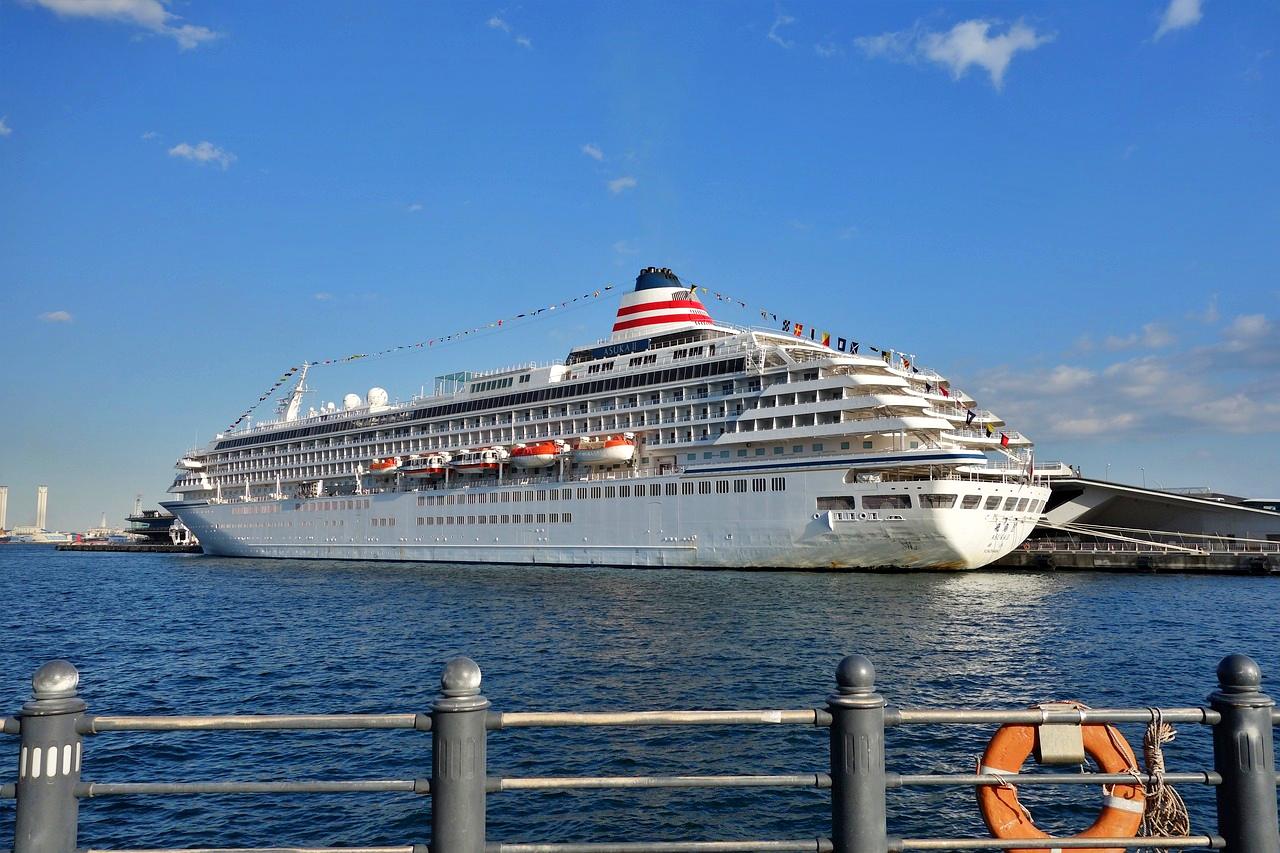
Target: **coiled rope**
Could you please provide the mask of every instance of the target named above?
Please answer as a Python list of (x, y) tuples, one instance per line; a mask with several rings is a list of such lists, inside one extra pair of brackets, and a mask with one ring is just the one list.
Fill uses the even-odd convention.
[(1164, 721), (1159, 708), (1151, 708), (1152, 718), (1143, 737), (1143, 755), (1147, 773), (1150, 779), (1146, 787), (1146, 807), (1139, 833), (1143, 836), (1185, 836), (1190, 834), (1190, 823), (1188, 809), (1181, 795), (1170, 785), (1164, 781), (1165, 767), (1163, 745), (1175, 741), (1176, 731), (1172, 725)]

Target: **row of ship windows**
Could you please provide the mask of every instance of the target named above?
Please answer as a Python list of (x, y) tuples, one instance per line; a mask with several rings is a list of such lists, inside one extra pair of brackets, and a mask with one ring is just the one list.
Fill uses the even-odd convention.
[[(861, 498), (861, 508), (865, 510), (878, 509), (910, 509), (913, 503), (909, 494), (890, 494), (886, 495), (866, 495)], [(1002, 511), (1015, 512), (1029, 511), (1040, 513), (1046, 503), (1042, 500), (1009, 496), (1003, 499)], [(854, 496), (830, 496), (816, 498), (816, 508), (821, 511), (834, 510), (856, 510), (858, 506)], [(982, 509), (988, 511), (1001, 509), (1002, 498), (998, 495), (990, 495), (983, 501), (982, 495), (965, 495), (960, 503), (961, 509)], [(948, 509), (955, 507), (961, 496), (954, 494), (934, 494), (929, 493), (919, 495), (921, 508)]]
[(445, 516), (437, 516), (417, 517), (417, 526), (477, 524), (519, 524), (572, 523), (572, 512), (558, 513), (494, 514), (489, 515)]
[(417, 506), (448, 506), (466, 504), (502, 503), (544, 501), (630, 498), (643, 498), (664, 496), (722, 494), (786, 490), (786, 477), (692, 481), (628, 485), (582, 486), (573, 488), (532, 489), (521, 491), (432, 495), (418, 495)]
[[(716, 458), (730, 458), (731, 453), (727, 450), (716, 451), (704, 451), (701, 459), (708, 460)], [(810, 447), (810, 452), (822, 452), (824, 448), (824, 443), (813, 443)], [(797, 444), (790, 447), (793, 454), (805, 453), (805, 446)], [(766, 456), (769, 450), (763, 447), (754, 448), (754, 456)], [(775, 455), (783, 455), (786, 451), (785, 446), (774, 446), (771, 451)], [(874, 442), (870, 440), (865, 440), (861, 443), (864, 450), (874, 449)], [(839, 450), (851, 450), (851, 442), (846, 441), (839, 444)], [(740, 458), (746, 458), (750, 453), (745, 449), (738, 449), (736, 455)], [(697, 461), (698, 453), (689, 453), (685, 456), (687, 461)], [(910, 449), (918, 449), (919, 441), (912, 441), (908, 444)]]

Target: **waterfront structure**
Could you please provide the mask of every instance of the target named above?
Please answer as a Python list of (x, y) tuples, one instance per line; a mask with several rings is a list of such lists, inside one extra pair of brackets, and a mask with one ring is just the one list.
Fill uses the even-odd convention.
[[(17, 780), (6, 787), (15, 794), (13, 853), (53, 853), (96, 848), (79, 837), (78, 807), (82, 798), (236, 794), (409, 793), (431, 797), (431, 853), (578, 853), (621, 849), (635, 853), (766, 851), (773, 853), (883, 853), (918, 850), (1044, 850), (1209, 849), (1235, 853), (1280, 853), (1274, 749), (1275, 701), (1262, 690), (1262, 670), (1246, 654), (1228, 654), (1217, 665), (1218, 689), (1208, 696), (1208, 707), (1089, 708), (1077, 702), (1042, 704), (1031, 709), (947, 708), (899, 707), (883, 694), (871, 659), (855, 654), (841, 659), (825, 707), (734, 710), (495, 710), (482, 692), (482, 669), (466, 656), (449, 660), (430, 708), (401, 713), (116, 715), (90, 709), (78, 693), (79, 673), (67, 660), (48, 661), (32, 677), (32, 696), (3, 730), (19, 736)], [(828, 789), (830, 810), (822, 835), (787, 838), (604, 842), (508, 842), (491, 838), (486, 803), (494, 793), (594, 790), (681, 789), (739, 789)], [(398, 730), (413, 739), (431, 733), (430, 776), (390, 778), (182, 781), (83, 781), (82, 766), (98, 753), (84, 748), (85, 740), (126, 732), (163, 738), (166, 732), (247, 732)], [(487, 759), (488, 742), (515, 728), (782, 727), (815, 733), (827, 743), (828, 771), (765, 774), (569, 776), (495, 774)], [(992, 838), (939, 836), (904, 838), (898, 830), (904, 809), (889, 810), (889, 797), (910, 789), (974, 789)], [(1038, 828), (1018, 798), (1018, 789), (1046, 785), (1102, 788), (1102, 817), (1084, 832), (1058, 837)], [(894, 768), (905, 752), (952, 739), (933, 732), (911, 738), (903, 728), (998, 726), (976, 773), (940, 772), (931, 755), (915, 757), (916, 773)], [(1212, 727), (1212, 767), (1166, 770), (1161, 744), (1173, 739), (1173, 724)], [(1213, 832), (1198, 824), (1193, 832), (1182, 800), (1168, 785), (1214, 787), (1215, 813)], [(1117, 724), (1147, 724), (1144, 769)], [(428, 846), (412, 835), (397, 846), (351, 846), (372, 853), (413, 853)], [(537, 756), (521, 756), (521, 767), (533, 765), (558, 743), (551, 735), (539, 738)], [(1040, 765), (1075, 765), (1076, 772), (1022, 772), (1032, 754)], [(1000, 740), (1009, 746), (1003, 768), (986, 763)], [(227, 848), (256, 853), (285, 849), (338, 851), (346, 848), (276, 847)], [(1087, 772), (1086, 757), (1117, 756), (1099, 772)], [(135, 853), (165, 853), (173, 844)]]
[(0, 535), (6, 530), (8, 493), (8, 486), (0, 486)]
[(889, 351), (845, 352), (795, 333), (737, 327), (714, 320), (696, 294), (667, 269), (647, 268), (622, 298), (610, 339), (572, 349), (563, 362), (439, 377), (435, 394), (393, 405), (380, 387), (301, 415), (306, 367), (280, 407), (278, 420), (228, 432), (178, 459), (173, 501), (161, 504), (188, 525), (209, 553), (237, 556), (704, 567), (964, 569), (988, 564), (1019, 545), (1038, 519), (1049, 490), (1033, 482), (1031, 442), (940, 375)]
[(34, 526), (38, 529), (43, 530), (47, 528), (47, 511), (48, 489), (47, 485), (39, 485), (37, 488), (36, 511), (35, 522)]

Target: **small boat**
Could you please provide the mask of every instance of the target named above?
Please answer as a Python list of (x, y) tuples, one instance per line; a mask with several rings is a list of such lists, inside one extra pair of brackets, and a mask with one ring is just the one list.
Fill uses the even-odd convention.
[(407, 477), (429, 479), (439, 478), (445, 475), (452, 457), (450, 453), (433, 453), (435, 454), (415, 455), (410, 457), (401, 464), (400, 472)]
[(596, 438), (584, 438), (579, 441), (572, 452), (575, 463), (589, 465), (606, 465), (630, 462), (634, 458), (636, 444), (634, 432), (612, 435)]
[(177, 464), (178, 469), (193, 471), (201, 470), (205, 467), (203, 463), (195, 459), (188, 457), (182, 457)]
[(459, 474), (479, 475), (498, 472), (500, 466), (510, 455), (506, 449), (500, 446), (492, 447), (466, 451), (454, 457), (450, 463), (450, 467)]
[(370, 464), (369, 470), (371, 475), (376, 476), (391, 476), (397, 473), (401, 466), (401, 460), (395, 456), (378, 459), (374, 459)]
[(554, 465), (557, 460), (569, 450), (565, 442), (557, 440), (526, 444), (517, 444), (513, 446), (510, 452), (511, 463), (516, 467), (525, 468), (542, 468)]

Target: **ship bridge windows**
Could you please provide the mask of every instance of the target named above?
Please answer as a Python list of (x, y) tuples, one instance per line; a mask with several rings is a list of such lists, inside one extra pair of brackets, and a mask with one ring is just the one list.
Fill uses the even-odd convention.
[(1018, 498), (1013, 496), (1006, 498), (1003, 508), (1003, 511), (1009, 512), (1015, 510), (1018, 502)]
[(954, 494), (924, 494), (920, 495), (922, 508), (941, 509), (949, 509), (955, 506), (958, 496)]
[(996, 495), (987, 496), (983, 509), (987, 511), (994, 510), (999, 507), (1001, 500), (1000, 496)]
[(966, 495), (961, 503), (962, 509), (974, 509), (978, 507), (981, 502), (981, 495)]
[(856, 509), (855, 500), (854, 496), (827, 496), (827, 497), (816, 497), (816, 509), (820, 511), (839, 510), (852, 510)]

